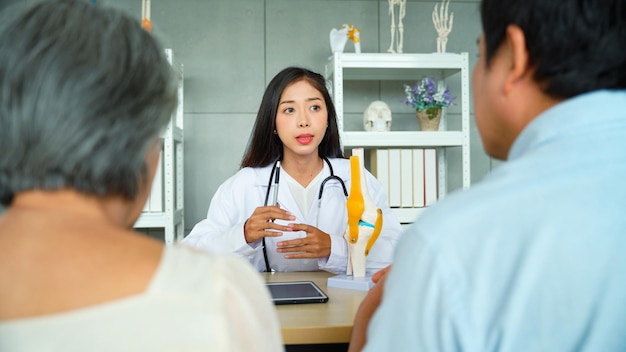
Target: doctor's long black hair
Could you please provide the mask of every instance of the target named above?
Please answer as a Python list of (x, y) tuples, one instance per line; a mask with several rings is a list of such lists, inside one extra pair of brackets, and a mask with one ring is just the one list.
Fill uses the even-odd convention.
[(272, 79), (265, 90), (247, 148), (241, 163), (241, 167), (264, 167), (281, 158), (283, 148), (283, 144), (278, 135), (273, 133), (276, 127), (275, 120), (281, 95), (286, 87), (298, 81), (305, 80), (322, 94), (328, 113), (328, 127), (318, 149), (319, 157), (336, 158), (344, 158), (340, 142), (335, 108), (325, 84), (325, 80), (322, 75), (300, 67), (291, 66), (284, 69)]

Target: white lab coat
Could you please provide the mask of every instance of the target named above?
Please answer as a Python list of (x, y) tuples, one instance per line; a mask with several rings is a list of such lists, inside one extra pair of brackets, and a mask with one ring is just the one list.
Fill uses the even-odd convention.
[[(249, 244), (245, 242), (243, 230), (245, 222), (258, 206), (263, 206), (267, 190), (272, 165), (260, 168), (244, 168), (228, 179), (219, 187), (212, 200), (206, 218), (195, 225), (191, 232), (182, 242), (212, 253), (236, 253), (247, 258), (260, 272), (265, 270), (261, 240)], [(319, 229), (331, 236), (331, 253), (328, 258), (308, 259), (284, 259), (283, 254), (276, 252), (276, 242), (304, 237), (304, 232), (285, 232), (279, 237), (266, 237), (267, 254), (271, 268), (277, 271), (312, 271), (320, 269), (336, 273), (345, 273), (347, 267), (348, 249), (343, 234), (347, 224), (346, 198), (338, 181), (332, 179), (325, 184), (319, 216)], [(387, 205), (387, 197), (378, 181), (366, 170), (367, 184), (371, 199), (383, 212), (383, 225), (381, 233), (366, 259), (366, 268), (372, 272), (391, 264), (395, 246), (402, 232), (401, 226), (397, 218)], [(295, 223), (303, 223), (315, 226), (318, 213), (318, 202), (317, 195), (307, 214), (302, 213), (284, 181), (278, 189), (278, 204), (296, 217)], [(346, 159), (330, 159), (335, 174), (343, 179), (348, 191), (350, 191), (350, 162)], [(331, 174), (328, 165), (324, 162), (323, 179)], [(269, 204), (273, 201), (273, 190), (270, 190)]]

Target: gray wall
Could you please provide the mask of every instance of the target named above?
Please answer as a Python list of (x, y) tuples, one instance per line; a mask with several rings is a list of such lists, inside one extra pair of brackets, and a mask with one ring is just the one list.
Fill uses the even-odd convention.
[[(361, 29), (362, 52), (386, 52), (390, 42), (388, 4), (385, 0), (155, 0), (151, 2), (154, 30), (174, 52), (176, 62), (184, 64), (185, 204), (185, 226), (187, 232), (205, 216), (210, 199), (220, 184), (237, 170), (250, 133), (265, 86), (278, 71), (289, 65), (301, 65), (322, 73), (330, 55), (329, 32), (345, 23), (350, 23)], [(367, 82), (358, 86), (346, 84), (345, 117), (347, 124), (359, 124), (364, 109), (372, 100), (383, 99), (390, 105), (394, 114), (393, 130), (418, 129), (414, 113), (399, 102), (403, 97), (402, 82)], [(428, 53), (436, 50), (436, 35), (431, 18), (432, 9), (439, 2), (408, 0), (404, 22), (404, 53)], [(479, 1), (452, 0), (449, 8), (454, 14), (454, 27), (448, 41), (447, 52), (469, 52), (470, 68), (475, 64), (477, 54), (476, 39), (480, 34)], [(484, 153), (471, 114), (471, 155), (472, 183), (480, 180), (492, 167), (492, 162)], [(141, 0), (98, 0), (99, 3), (115, 6), (130, 12), (139, 19), (141, 12)], [(449, 109), (451, 116), (460, 113), (460, 107)], [(354, 52), (352, 43), (348, 41), (345, 52)], [(452, 152), (449, 157), (453, 160), (461, 156)], [(458, 173), (461, 169), (452, 167), (451, 172)]]

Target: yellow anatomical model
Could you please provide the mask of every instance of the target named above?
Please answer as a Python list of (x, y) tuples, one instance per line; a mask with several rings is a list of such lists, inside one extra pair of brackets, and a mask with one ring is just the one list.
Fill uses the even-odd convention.
[(349, 257), (347, 270), (346, 274), (355, 277), (364, 277), (366, 270), (366, 257), (380, 233), (382, 226), (382, 211), (372, 201), (369, 195), (363, 162), (363, 148), (354, 148), (353, 154), (350, 158), (351, 170), (351, 181), (350, 194), (346, 203), (348, 219), (348, 225), (343, 235), (348, 243), (348, 253)]

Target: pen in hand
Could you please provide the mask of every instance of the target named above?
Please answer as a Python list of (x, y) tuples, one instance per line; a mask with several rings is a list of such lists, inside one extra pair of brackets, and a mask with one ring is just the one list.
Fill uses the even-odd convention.
[(278, 191), (279, 185), (280, 165), (280, 161), (277, 161), (276, 169), (275, 170), (274, 185), (273, 204), (274, 205), (278, 205)]
[[(279, 185), (280, 165), (280, 161), (277, 161), (276, 164), (274, 179), (273, 201), (273, 205), (278, 205), (278, 189)], [(272, 219), (269, 221), (274, 222), (275, 220), (276, 219)]]

